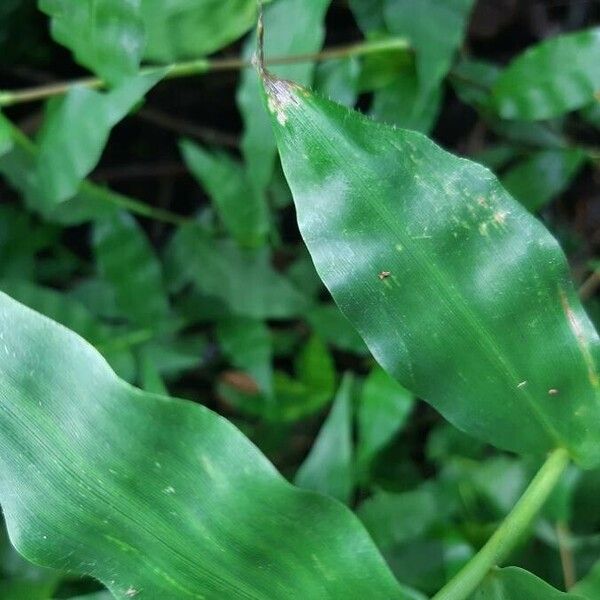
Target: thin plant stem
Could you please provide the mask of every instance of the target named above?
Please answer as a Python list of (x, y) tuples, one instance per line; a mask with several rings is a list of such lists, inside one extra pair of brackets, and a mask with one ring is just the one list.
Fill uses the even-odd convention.
[(576, 584), (576, 572), (575, 563), (572, 550), (572, 536), (568, 524), (563, 521), (558, 521), (555, 526), (563, 575), (565, 590), (568, 591)]
[(565, 449), (560, 448), (555, 450), (551, 453), (522, 496), (500, 526), (478, 553), (434, 596), (433, 600), (466, 600), (474, 592), (491, 569), (502, 562), (518, 543), (524, 537), (569, 463), (569, 456)]
[[(325, 49), (320, 52), (285, 56), (274, 57), (267, 61), (268, 66), (314, 62), (320, 62), (335, 59), (355, 57), (392, 50), (410, 50), (410, 45), (406, 38), (393, 37), (383, 40), (369, 41)], [(166, 66), (155, 66), (143, 67), (139, 73), (149, 75), (166, 70), (165, 79), (174, 79), (215, 72), (234, 71), (252, 67), (252, 61), (241, 58), (223, 58), (221, 59), (202, 59), (176, 63)], [(106, 82), (99, 78), (84, 78), (23, 89), (0, 92), (0, 107), (37, 101), (65, 94), (72, 88), (76, 86), (98, 89), (106, 87)]]

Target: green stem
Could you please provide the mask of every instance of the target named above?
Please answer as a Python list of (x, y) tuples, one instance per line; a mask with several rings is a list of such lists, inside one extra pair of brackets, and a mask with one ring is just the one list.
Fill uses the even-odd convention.
[[(293, 64), (307, 62), (319, 62), (328, 60), (353, 57), (393, 50), (408, 50), (410, 46), (406, 38), (391, 37), (387, 39), (375, 41), (369, 41), (333, 48), (329, 48), (317, 53), (275, 57), (266, 62), (269, 65)], [(91, 77), (19, 90), (0, 92), (0, 107), (42, 100), (51, 97), (66, 94), (72, 87), (79, 86), (98, 89), (106, 87), (106, 83), (102, 79)], [(241, 58), (225, 59), (202, 59), (171, 64), (165, 68), (167, 72), (165, 79), (174, 79), (213, 72), (239, 70), (253, 66), (252, 62)], [(165, 67), (150, 66), (141, 69), (140, 74), (152, 74), (164, 70)]]
[(436, 594), (432, 600), (465, 600), (471, 596), (492, 567), (501, 563), (526, 533), (550, 494), (558, 482), (569, 462), (568, 452), (562, 448), (553, 451), (536, 475), (523, 495), (497, 530), (479, 552), (465, 565), (461, 571)]

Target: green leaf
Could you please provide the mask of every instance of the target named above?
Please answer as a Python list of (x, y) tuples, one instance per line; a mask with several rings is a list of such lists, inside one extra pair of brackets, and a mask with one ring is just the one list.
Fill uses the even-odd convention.
[(113, 216), (96, 222), (93, 232), (93, 244), (96, 257), (101, 273), (113, 286), (118, 306), (129, 319), (138, 325), (152, 329), (159, 329), (169, 316), (169, 305), (160, 265), (147, 238), (133, 217), (126, 213), (117, 213)]
[(254, 446), (229, 423), (200, 405), (145, 393), (120, 381), (96, 352), (78, 336), (1, 294), (0, 299), (0, 328), (3, 359), (0, 363), (0, 386), (3, 408), (0, 414), (0, 499), (13, 545), (32, 562), (92, 576), (102, 582), (118, 599), (137, 598), (318, 598), (406, 598), (355, 517), (330, 499), (292, 488)]
[(296, 374), (299, 380), (309, 388), (312, 392), (323, 396), (328, 401), (334, 393), (336, 382), (336, 373), (334, 361), (327, 347), (317, 335), (312, 335), (308, 341), (300, 351), (295, 362)]
[(265, 247), (254, 249), (241, 248), (231, 240), (214, 240), (198, 227), (192, 225), (179, 228), (170, 245), (167, 255), (167, 272), (171, 281), (181, 284), (187, 281), (192, 281), (203, 294), (220, 299), (232, 314), (261, 320), (266, 319), (287, 319), (303, 313), (309, 307), (309, 301), (289, 280), (271, 266), (269, 249)]
[(358, 435), (357, 458), (360, 467), (365, 470), (377, 454), (381, 450), (387, 445), (406, 422), (414, 403), (414, 396), (401, 386), (382, 369), (377, 366), (371, 373), (364, 383), (358, 406)]
[(260, 390), (268, 397), (273, 394), (273, 371), (272, 364), (273, 352), (271, 335), (268, 327), (263, 321), (246, 318), (231, 318), (218, 323), (217, 330), (217, 337), (224, 352), (231, 360), (234, 366), (246, 372), (254, 379)]
[(600, 89), (600, 64), (598, 60), (600, 53), (600, 27), (587, 30), (555, 36), (529, 49), (515, 59), (502, 73), (492, 89), (491, 107), (506, 119), (540, 120), (552, 118), (569, 111), (575, 110), (591, 103)]
[(600, 409), (597, 365), (600, 341), (578, 299), (564, 256), (555, 240), (540, 223), (508, 195), (488, 169), (449, 154), (418, 133), (382, 126), (291, 83), (265, 76), (265, 82), (284, 170), (294, 197), (300, 229), (320, 275), (338, 305), (362, 335), (377, 361), (406, 387), (428, 401), (458, 428), (500, 447), (522, 453), (540, 455), (555, 447), (565, 447), (579, 464), (589, 468), (600, 464)]
[[(311, 0), (310, 4), (303, 0), (279, 0), (265, 9), (264, 18), (264, 26), (267, 33), (265, 41), (265, 51), (268, 56), (276, 56), (300, 54), (316, 52), (321, 48), (325, 33), (323, 21), (331, 0)], [(253, 69), (246, 69), (242, 74), (240, 86), (237, 95), (237, 101), (244, 123), (244, 132), (241, 147), (242, 152), (254, 190), (259, 193), (263, 192), (271, 180), (277, 152), (267, 113), (264, 108), (259, 78)], [(276, 71), (280, 76), (307, 84), (311, 82), (315, 65), (307, 63), (279, 66)], [(251, 35), (245, 45), (244, 56), (248, 58), (254, 55), (256, 47), (255, 35)]]
[(565, 593), (557, 590), (534, 575), (522, 569), (515, 567), (510, 567), (502, 569), (493, 569), (477, 591), (472, 595), (471, 600), (544, 600), (585, 600), (585, 598), (575, 593)]
[(54, 39), (71, 50), (77, 62), (93, 71), (102, 79), (115, 85), (134, 75), (138, 70), (144, 46), (144, 28), (140, 18), (140, 0), (39, 0), (40, 9), (51, 17), (51, 32)]
[(26, 281), (14, 280), (2, 280), (0, 284), (0, 289), (20, 302), (71, 329), (83, 337), (97, 348), (116, 371), (124, 378), (130, 381), (133, 377), (133, 360), (127, 343), (120, 345), (116, 332), (111, 328), (98, 321), (88, 310), (85, 305), (56, 290), (36, 285)]
[(108, 93), (101, 93), (82, 87), (73, 87), (64, 98), (51, 103), (39, 142), (39, 152), (37, 156), (37, 184), (47, 203), (59, 203), (73, 197), (77, 192), (82, 181), (97, 165), (112, 128), (127, 115), (144, 96), (163, 76), (164, 72), (142, 76), (129, 80)]
[(398, 494), (379, 492), (361, 504), (357, 513), (377, 545), (382, 550), (389, 549), (398, 544), (413, 540), (424, 534), (438, 519), (438, 507), (435, 496), (431, 489), (423, 488), (412, 491)]
[(333, 405), (332, 409), (318, 435), (309, 454), (298, 471), (295, 478), (295, 484), (306, 489), (311, 489), (336, 498), (342, 502), (349, 503), (354, 485), (352, 430), (352, 400), (353, 378), (348, 373), (343, 379)]
[(554, 198), (563, 192), (584, 165), (586, 158), (585, 152), (578, 149), (551, 149), (537, 152), (519, 163), (502, 176), (502, 182), (506, 189), (527, 208), (533, 212), (538, 211)]
[(421, 92), (419, 101), (413, 106), (413, 112), (417, 114), (424, 110), (427, 103), (431, 102), (430, 97), (437, 89), (450, 69), (455, 54), (462, 42), (469, 14), (473, 5), (473, 0), (446, 0), (442, 2), (435, 0), (422, 0), (416, 3), (411, 0), (384, 0), (384, 16), (387, 27), (394, 35), (407, 36), (416, 54), (416, 69)]
[(184, 59), (194, 59), (216, 51), (237, 39), (252, 27), (256, 23), (257, 5), (256, 0), (141, 0), (141, 14), (146, 30), (147, 42), (144, 56), (149, 60), (167, 63)]
[(186, 165), (211, 197), (222, 220), (229, 233), (241, 244), (247, 246), (259, 246), (265, 241), (269, 228), (269, 215), (264, 194), (254, 191), (249, 181), (246, 171), (241, 164), (223, 152), (210, 152), (189, 141), (183, 141), (180, 146)]

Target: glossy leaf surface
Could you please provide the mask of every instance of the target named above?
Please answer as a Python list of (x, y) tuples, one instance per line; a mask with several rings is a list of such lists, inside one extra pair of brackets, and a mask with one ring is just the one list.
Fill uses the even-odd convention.
[(0, 293), (0, 328), (4, 357), (0, 364), (1, 423), (0, 434), (0, 499), (13, 545), (29, 560), (55, 568), (89, 574), (103, 582), (117, 598), (287, 598), (291, 596), (343, 598), (405, 598), (358, 521), (336, 502), (289, 486), (262, 454), (230, 423), (199, 405), (142, 392), (119, 380), (93, 348), (76, 335)]
[(112, 84), (119, 84), (126, 78), (135, 74), (139, 66), (144, 47), (144, 28), (140, 16), (140, 0), (39, 0), (40, 9), (51, 17), (51, 32), (54, 39), (71, 50), (79, 63), (95, 72), (99, 77)]
[(492, 90), (492, 106), (503, 118), (531, 120), (548, 119), (582, 107), (591, 103), (600, 90), (600, 27), (588, 30), (555, 36), (529, 49), (515, 59), (500, 76)]
[(362, 335), (377, 361), (406, 387), (428, 401), (459, 428), (500, 447), (523, 453), (540, 454), (558, 446), (566, 447), (579, 463), (588, 467), (600, 464), (600, 401), (596, 360), (600, 347), (598, 336), (578, 301), (561, 248), (543, 226), (508, 195), (488, 169), (446, 153), (422, 135), (377, 124), (289, 82), (266, 76), (265, 83), (284, 169), (294, 197), (300, 229), (318, 271), (338, 305)]

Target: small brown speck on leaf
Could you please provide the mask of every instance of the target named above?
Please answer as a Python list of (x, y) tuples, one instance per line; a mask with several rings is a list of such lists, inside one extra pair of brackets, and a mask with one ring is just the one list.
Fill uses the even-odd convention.
[(387, 271), (381, 271), (378, 276), (380, 280), (383, 280), (387, 278), (391, 275), (391, 272)]

